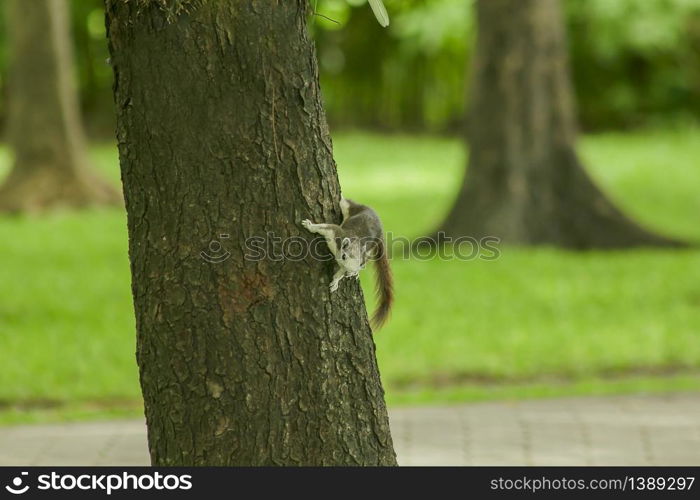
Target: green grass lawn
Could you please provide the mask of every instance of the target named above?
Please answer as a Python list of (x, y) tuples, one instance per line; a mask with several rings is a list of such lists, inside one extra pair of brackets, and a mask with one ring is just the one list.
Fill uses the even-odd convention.
[[(700, 250), (572, 253), (549, 248), (503, 248), (496, 262), (394, 260), (398, 300), (391, 321), (376, 337), (380, 366), (390, 403), (419, 403), (591, 393), (700, 389)], [(0, 423), (51, 418), (85, 418), (137, 412), (138, 386), (124, 214), (117, 210), (97, 210), (81, 213), (62, 213), (39, 218), (0, 218)], [(375, 206), (394, 235), (416, 236), (430, 230), (448, 210), (462, 176), (466, 155), (458, 140), (350, 133), (338, 135), (334, 141), (344, 195)], [(619, 204), (642, 223), (659, 231), (700, 241), (700, 130), (585, 137), (579, 150), (593, 175)], [(118, 182), (117, 154), (111, 145), (92, 149), (95, 164), (109, 177)], [(0, 148), (0, 174), (7, 170), (8, 154)], [(370, 288), (371, 274), (362, 280)]]

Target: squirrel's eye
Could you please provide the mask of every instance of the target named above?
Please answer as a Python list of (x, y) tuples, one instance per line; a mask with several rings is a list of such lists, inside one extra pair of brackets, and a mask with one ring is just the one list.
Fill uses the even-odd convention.
[(344, 253), (342, 256), (342, 260), (346, 260), (346, 256)]

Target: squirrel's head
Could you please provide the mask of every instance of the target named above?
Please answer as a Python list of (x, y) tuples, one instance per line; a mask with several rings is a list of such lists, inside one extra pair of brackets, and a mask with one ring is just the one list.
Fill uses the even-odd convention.
[(365, 250), (359, 238), (354, 238), (344, 237), (341, 242), (339, 253), (337, 257), (338, 264), (351, 273), (357, 272), (364, 268), (366, 263), (367, 258)]

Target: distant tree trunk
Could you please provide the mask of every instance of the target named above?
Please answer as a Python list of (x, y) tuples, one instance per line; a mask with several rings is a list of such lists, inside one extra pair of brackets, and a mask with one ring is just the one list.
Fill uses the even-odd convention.
[(169, 2), (107, 0), (107, 25), (114, 72), (117, 132), (128, 219), (132, 281), (137, 327), (137, 350), (152, 462), (156, 465), (387, 465), (396, 464), (374, 349), (360, 286), (352, 279), (335, 294), (328, 291), (333, 265), (307, 257), (301, 260), (252, 259), (254, 252), (245, 250), (249, 238), (269, 235), (310, 242), (311, 236), (299, 226), (304, 218), (340, 222), (340, 191), (320, 94), (314, 48), (306, 33), (307, 0), (229, 2), (210, 0)]
[(74, 64), (69, 32), (68, 10), (65, 0), (6, 0), (10, 65), (9, 70), (8, 139), (15, 156), (14, 166), (0, 191), (0, 212), (35, 212), (57, 207), (79, 207), (95, 204), (115, 204), (120, 202), (121, 196), (115, 188), (95, 175), (89, 168), (77, 100), (77, 91), (74, 84)]
[(456, 203), (440, 229), (450, 236), (496, 236), (509, 244), (546, 244), (574, 248), (614, 248), (641, 245), (675, 245), (679, 242), (648, 232), (625, 216), (600, 190), (583, 169), (575, 151), (576, 131), (575, 108), (571, 86), (564, 26), (559, 0), (478, 0), (476, 4), (478, 21), (478, 36), (473, 77), (469, 129), (470, 160), (467, 173)]

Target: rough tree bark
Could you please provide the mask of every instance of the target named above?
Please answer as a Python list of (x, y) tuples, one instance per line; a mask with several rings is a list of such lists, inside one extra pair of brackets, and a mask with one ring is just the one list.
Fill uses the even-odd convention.
[[(301, 261), (246, 258), (245, 240), (269, 234), (309, 241), (312, 237), (299, 226), (303, 218), (340, 221), (340, 191), (320, 94), (314, 45), (306, 36), (307, 0), (225, 2), (210, 0), (168, 2), (107, 0), (107, 25), (114, 72), (118, 140), (128, 219), (132, 281), (137, 327), (137, 350), (152, 462), (157, 465), (394, 465), (395, 459), (371, 333), (359, 285), (351, 279), (336, 293), (328, 293), (333, 264), (308, 257)], [(200, 251), (215, 251), (222, 262), (215, 264), (201, 258)], [(225, 233), (222, 250), (209, 245)]]
[(440, 229), (448, 236), (499, 236), (505, 243), (524, 244), (548, 244), (572, 248), (614, 248), (641, 245), (679, 245), (677, 241), (650, 233), (624, 215), (595, 184), (583, 169), (575, 151), (576, 123), (563, 20), (559, 0), (477, 0), (476, 5), (479, 31), (473, 71), (472, 100), (469, 115), (469, 134), (470, 158), (467, 172), (455, 205)]
[(14, 165), (0, 191), (0, 212), (35, 212), (57, 207), (79, 207), (96, 204), (118, 204), (122, 198), (117, 190), (90, 170), (79, 112), (74, 77), (74, 64), (69, 31), (68, 9), (65, 0), (6, 0), (9, 52), (10, 56), (8, 118), (8, 139), (15, 156)]

